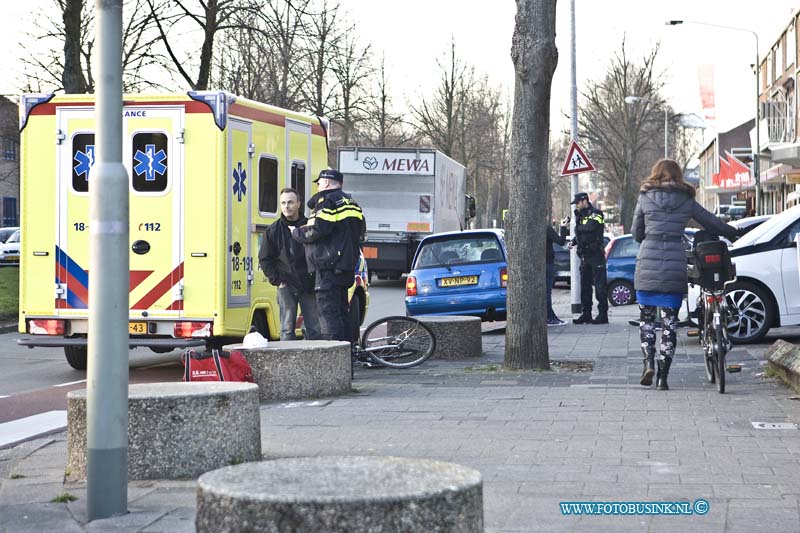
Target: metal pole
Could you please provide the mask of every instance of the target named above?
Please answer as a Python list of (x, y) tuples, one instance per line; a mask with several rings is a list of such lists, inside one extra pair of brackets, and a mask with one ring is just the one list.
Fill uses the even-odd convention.
[(127, 513), (128, 413), (128, 352), (129, 266), (128, 251), (129, 229), (128, 176), (122, 162), (122, 75), (121, 68), (122, 0), (96, 0), (97, 24), (97, 40), (99, 44), (99, 79), (96, 101), (96, 162), (91, 171), (89, 193), (90, 214), (89, 229), (90, 237), (87, 402), (87, 507), (89, 520)]
[(665, 104), (664, 109), (664, 159), (668, 159), (668, 110)]
[[(571, 83), (571, 139), (577, 141), (578, 135), (577, 102), (576, 59), (576, 34), (575, 11), (575, 0), (570, 0), (570, 21)], [(570, 286), (571, 308), (572, 313), (579, 313), (582, 311), (580, 301), (580, 292), (579, 265), (577, 253), (577, 249), (573, 247), (570, 252), (570, 277), (571, 281)], [(579, 191), (579, 175), (575, 174), (571, 176), (571, 191), (573, 198)], [(570, 235), (574, 239), (576, 221), (574, 216), (571, 216)]]
[(753, 167), (755, 176), (755, 214), (760, 215), (764, 214), (764, 208), (761, 188), (760, 171), (760, 104), (759, 81), (760, 73), (758, 37), (756, 33), (752, 32), (755, 37), (756, 43), (756, 61), (755, 65), (756, 103), (755, 123), (756, 137), (756, 148), (753, 155)]

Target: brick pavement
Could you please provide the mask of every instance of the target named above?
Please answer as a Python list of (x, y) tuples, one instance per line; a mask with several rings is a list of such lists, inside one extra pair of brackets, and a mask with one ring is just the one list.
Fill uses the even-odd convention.
[[(706, 382), (698, 343), (682, 334), (670, 377), (670, 392), (638, 386), (641, 364), (637, 330), (626, 323), (638, 313), (635, 307), (611, 308), (611, 324), (549, 328), (551, 360), (561, 362), (589, 361), (595, 368), (590, 372), (578, 372), (562, 367), (550, 372), (502, 371), (503, 334), (484, 334), (484, 357), (468, 361), (430, 361), (415, 370), (357, 370), (352, 395), (311, 401), (261, 405), (264, 458), (312, 455), (365, 454), (423, 457), (456, 462), (479, 469), (483, 476), (486, 531), (675, 531), (800, 531), (800, 431), (755, 429), (751, 422), (800, 422), (800, 404), (784, 386), (761, 376), (764, 345), (734, 349), (729, 360), (745, 365), (741, 374), (728, 374), (728, 391), (722, 396)], [(85, 484), (62, 483), (66, 452), (63, 434), (0, 451), (0, 514), (9, 531), (72, 530), (193, 531), (195, 482), (131, 482), (129, 490), (130, 514), (85, 525)], [(709, 501), (710, 511), (702, 516), (562, 516), (559, 501), (693, 501), (699, 498)], [(555, 294), (556, 309), (562, 318), (568, 318), (568, 293), (562, 289)], [(78, 497), (73, 503), (46, 503), (64, 491)], [(797, 328), (785, 331), (795, 343), (800, 341)]]

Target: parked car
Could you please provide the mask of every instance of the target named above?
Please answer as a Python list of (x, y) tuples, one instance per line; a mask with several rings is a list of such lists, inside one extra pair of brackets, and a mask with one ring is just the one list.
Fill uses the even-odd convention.
[[(726, 286), (727, 303), (733, 314), (727, 328), (730, 338), (736, 344), (755, 342), (763, 338), (772, 327), (800, 325), (800, 276), (798, 272), (797, 245), (794, 238), (800, 231), (800, 204), (773, 216), (735, 242), (731, 248), (732, 259), (736, 266), (737, 280)], [(688, 299), (691, 312), (696, 307), (699, 287), (690, 285)]]
[(17, 227), (2, 227), (0, 230), (0, 244), (5, 243), (12, 234), (21, 228)]
[(482, 229), (434, 234), (423, 239), (417, 249), (412, 264), (412, 269), (407, 278), (405, 303), (407, 315), (467, 315), (480, 317), (483, 321), (506, 320), (507, 254), (502, 230)]
[[(560, 246), (553, 243), (555, 272), (554, 283), (563, 282), (570, 286), (571, 280), (570, 257), (570, 249), (566, 246)], [(605, 232), (603, 238), (603, 245), (605, 248), (613, 238), (612, 234)]]
[(0, 244), (0, 265), (18, 265), (20, 256), (20, 230), (18, 229), (11, 234), (11, 235), (4, 243)]
[[(763, 223), (770, 219), (773, 215), (762, 215), (743, 218), (729, 222), (730, 225), (744, 231), (744, 234), (748, 233)], [(730, 246), (732, 243), (722, 236), (721, 238)]]
[(560, 282), (564, 282), (569, 285), (571, 281), (570, 258), (570, 251), (567, 245), (563, 246), (553, 243), (555, 272), (554, 283)]
[(720, 204), (714, 214), (722, 220), (728, 222), (744, 218), (746, 215), (746, 208), (744, 205), (732, 204)]
[[(613, 306), (630, 305), (636, 301), (634, 283), (635, 268), (639, 245), (629, 233), (611, 240), (606, 247), (608, 294), (609, 303)], [(697, 229), (687, 228), (685, 232), (689, 240)]]

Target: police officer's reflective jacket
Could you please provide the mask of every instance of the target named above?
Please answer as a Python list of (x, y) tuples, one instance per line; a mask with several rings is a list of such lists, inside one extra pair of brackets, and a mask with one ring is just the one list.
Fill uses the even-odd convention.
[(604, 216), (602, 211), (590, 205), (586, 208), (575, 211), (575, 218), (576, 224), (575, 228), (577, 249), (578, 255), (582, 258), (596, 257), (604, 255), (604, 247), (603, 243), (604, 229)]
[(306, 225), (297, 228), (291, 233), (294, 239), (305, 244), (306, 261), (310, 272), (327, 270), (339, 273), (354, 272), (360, 257), (360, 244), (365, 236), (366, 228), (363, 213), (359, 205), (346, 193), (338, 188), (318, 192), (309, 200), (307, 205), (312, 211)]

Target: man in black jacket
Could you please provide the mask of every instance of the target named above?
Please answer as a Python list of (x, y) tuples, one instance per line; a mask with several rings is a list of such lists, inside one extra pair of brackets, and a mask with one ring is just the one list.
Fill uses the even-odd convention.
[(354, 341), (353, 332), (348, 331), (346, 318), (349, 310), (348, 289), (354, 282), (355, 269), (360, 257), (360, 245), (365, 235), (366, 228), (362, 210), (349, 194), (342, 192), (343, 176), (338, 170), (326, 169), (321, 172), (317, 180), (319, 192), (310, 199), (307, 205), (312, 211), (307, 223), (292, 230), (292, 237), (305, 245), (306, 258), (310, 271), (316, 274), (316, 297), (325, 337), (332, 340)]
[[(603, 240), (604, 230), (604, 216), (602, 211), (592, 206), (587, 193), (578, 192), (571, 203), (576, 205), (575, 216), (575, 236), (569, 245), (578, 247), (577, 253), (581, 260), (580, 273), (582, 314), (572, 322), (576, 324), (608, 324), (608, 313), (606, 263)], [(592, 307), (592, 285), (597, 299), (599, 314), (593, 320), (591, 314)]]
[(266, 228), (259, 253), (259, 264), (271, 284), (278, 287), (277, 294), (280, 311), (281, 330), (280, 341), (296, 340), (295, 332), (298, 303), (303, 315), (303, 324), (306, 339), (321, 339), (318, 309), (314, 292), (314, 274), (308, 272), (303, 246), (292, 239), (291, 232), (294, 228), (306, 224), (307, 220), (302, 213), (299, 192), (292, 188), (284, 188), (280, 194), (281, 218)]

